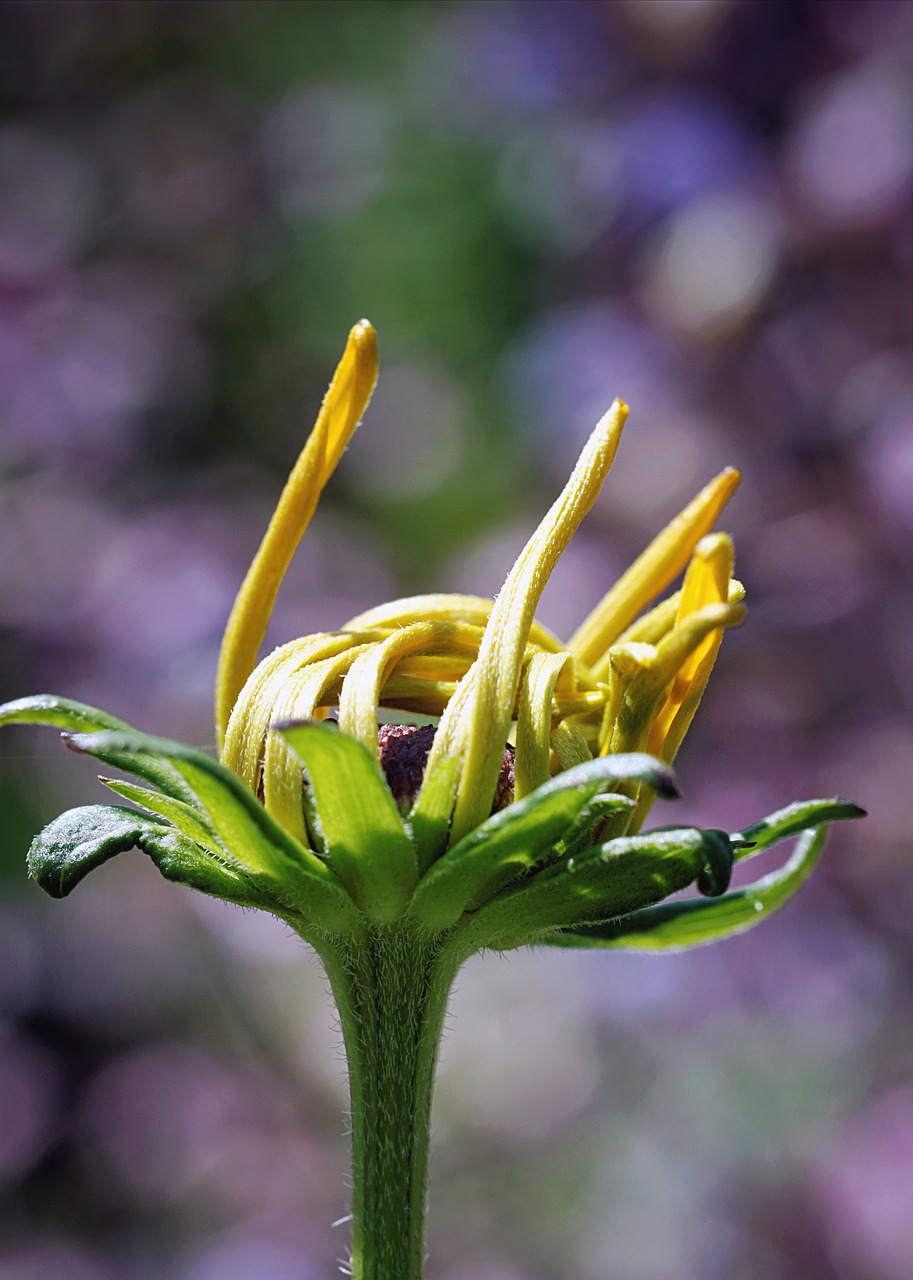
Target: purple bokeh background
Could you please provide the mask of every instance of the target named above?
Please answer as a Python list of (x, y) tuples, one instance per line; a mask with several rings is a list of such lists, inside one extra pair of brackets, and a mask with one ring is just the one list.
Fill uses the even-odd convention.
[[(270, 629), (275, 642), (331, 625), (392, 595), (436, 589), (492, 594), (569, 469), (589, 428), (616, 393), (633, 407), (615, 472), (546, 591), (541, 620), (567, 637), (634, 553), (723, 464), (740, 465), (746, 478), (727, 515), (751, 609), (747, 627), (731, 635), (678, 766), (687, 799), (661, 818), (736, 828), (794, 797), (840, 792), (871, 809), (868, 821), (836, 833), (816, 881), (773, 923), (728, 945), (664, 959), (546, 951), (473, 960), (457, 983), (436, 1101), (428, 1280), (907, 1280), (913, 1272), (913, 879), (911, 875), (913, 414), (913, 6), (906, 0), (467, 0), (317, 0), (6, 0), (0, 17), (0, 694), (52, 691), (100, 705), (147, 730), (210, 747), (212, 685), (219, 639), (234, 594), (353, 321), (367, 314), (381, 335), (382, 383), (292, 569)], [(103, 798), (89, 763), (61, 751), (52, 734), (9, 729), (0, 746), (3, 898), (0, 915), (0, 1280), (322, 1280), (337, 1273), (346, 1242), (345, 1083), (332, 1009), (314, 957), (278, 924), (174, 889), (135, 853), (103, 868), (65, 904), (47, 902), (22, 874), (29, 836), (64, 806)]]

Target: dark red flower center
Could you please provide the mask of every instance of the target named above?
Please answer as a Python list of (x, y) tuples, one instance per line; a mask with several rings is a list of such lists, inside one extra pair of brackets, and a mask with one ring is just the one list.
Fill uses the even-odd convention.
[[(401, 813), (405, 815), (411, 810), (422, 784), (425, 768), (436, 731), (433, 725), (421, 726), (386, 724), (380, 726), (378, 732), (382, 768), (389, 787)], [(513, 801), (515, 774), (515, 749), (508, 744), (503, 754), (492, 813), (499, 811)]]

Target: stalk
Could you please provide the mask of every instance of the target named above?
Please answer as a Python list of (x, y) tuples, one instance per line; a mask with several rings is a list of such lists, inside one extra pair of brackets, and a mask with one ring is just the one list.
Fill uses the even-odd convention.
[(424, 1233), (432, 1092), (447, 1000), (458, 962), (454, 952), (411, 920), (401, 919), (390, 925), (368, 928), (362, 936), (319, 946), (340, 1015), (349, 1072), (353, 1187), (352, 1280), (421, 1280), (424, 1260)]

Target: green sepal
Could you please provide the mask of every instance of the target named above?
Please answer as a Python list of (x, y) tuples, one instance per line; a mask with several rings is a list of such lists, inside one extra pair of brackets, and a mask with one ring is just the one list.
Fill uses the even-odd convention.
[(519, 885), (510, 886), (466, 921), (467, 941), (476, 949), (483, 947), (506, 949), (537, 942), (544, 933), (617, 918), (651, 905), (694, 883), (715, 851), (717, 832), (709, 842), (704, 832), (694, 827), (622, 837), (545, 868)]
[(136, 848), (147, 854), (166, 878), (222, 899), (248, 906), (288, 913), (289, 905), (271, 891), (271, 887), (222, 864), (166, 822), (122, 807), (97, 805), (72, 809), (61, 815), (34, 838), (28, 856), (29, 873), (44, 890), (55, 898), (65, 897), (91, 871), (119, 853)]
[[(49, 725), (64, 730), (64, 741), (68, 742), (67, 733), (91, 733), (106, 731), (135, 735), (139, 732), (125, 722), (103, 711), (83, 703), (47, 694), (42, 694), (19, 699), (0, 706), (0, 724)], [(142, 776), (167, 793), (186, 802), (193, 802), (193, 796), (184, 785), (178, 773), (164, 761), (150, 760)]]
[(627, 780), (645, 782), (666, 794), (676, 794), (672, 776), (667, 766), (643, 754), (599, 757), (557, 775), (526, 797), (493, 815), (441, 857), (420, 881), (410, 906), (411, 914), (433, 929), (450, 928), (463, 913), (484, 903), (510, 882), (539, 863), (551, 848), (572, 829), (579, 814), (607, 784)]
[(233, 773), (206, 754), (182, 744), (134, 732), (124, 733), (75, 734), (66, 739), (71, 747), (147, 780), (154, 780), (158, 763), (172, 767), (204, 817), (230, 862), (241, 871), (272, 880), (283, 898), (292, 901), (305, 921), (330, 932), (348, 931), (356, 918), (352, 903), (331, 869), (274, 821), (255, 797)]
[(230, 852), (220, 843), (210, 822), (202, 810), (189, 804), (145, 787), (119, 779), (112, 779), (99, 775), (99, 781), (114, 793), (153, 814), (165, 818), (184, 835), (206, 849), (220, 860), (235, 861)]
[(361, 741), (329, 726), (313, 723), (274, 725), (303, 762), (316, 805), (316, 812), (330, 861), (358, 907), (375, 924), (386, 924), (401, 915), (414, 889), (418, 875), (415, 851), (378, 763)]
[(45, 724), (76, 732), (94, 732), (104, 730), (131, 731), (131, 726), (103, 711), (83, 703), (47, 694), (41, 694), (23, 698), (0, 705), (0, 724)]
[(753, 857), (778, 842), (808, 829), (835, 821), (861, 818), (866, 816), (866, 811), (856, 804), (835, 797), (794, 803), (752, 824), (732, 837), (733, 842), (742, 841), (744, 846), (736, 852), (737, 861)]
[(424, 781), (408, 819), (416, 855), (418, 869), (420, 876), (438, 859), (445, 849), (450, 820), (453, 808), (460, 769), (459, 757), (445, 757)]
[(804, 830), (791, 857), (783, 867), (752, 884), (710, 901), (687, 901), (663, 904), (635, 912), (626, 918), (603, 924), (579, 927), (541, 938), (540, 942), (553, 946), (583, 948), (609, 948), (637, 951), (680, 951), (744, 933), (767, 919), (794, 896), (809, 877), (818, 861), (826, 839), (827, 827)]
[(598, 842), (604, 842), (607, 837), (603, 834), (606, 825), (616, 819), (621, 822), (635, 810), (638, 801), (620, 793), (596, 794), (581, 810), (570, 829), (562, 838), (556, 850), (561, 856), (570, 857), (583, 852)]

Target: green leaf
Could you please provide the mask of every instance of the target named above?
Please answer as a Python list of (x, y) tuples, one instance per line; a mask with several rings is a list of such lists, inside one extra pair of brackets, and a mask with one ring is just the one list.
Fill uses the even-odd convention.
[(546, 932), (618, 918), (651, 905), (692, 884), (715, 855), (719, 833), (708, 834), (692, 827), (619, 838), (546, 868), (520, 885), (507, 888), (466, 922), (467, 943), (475, 949), (486, 947), (506, 949), (538, 941)]
[[(667, 794), (676, 793), (669, 769), (647, 755), (637, 754), (599, 757), (559, 774), (523, 799), (496, 813), (443, 855), (424, 876), (414, 894), (410, 910), (422, 922), (435, 929), (449, 928), (464, 914), (490, 898), (512, 880), (535, 865), (561, 839), (569, 834), (579, 814), (596, 796), (598, 791), (611, 783), (632, 779), (643, 781)], [(625, 798), (618, 797), (619, 807), (628, 807)]]
[(751, 858), (775, 843), (813, 827), (839, 820), (856, 819), (866, 816), (866, 811), (856, 804), (834, 798), (793, 803), (746, 828), (732, 837), (734, 842), (740, 840), (746, 843), (744, 848), (736, 853), (737, 859)]
[(326, 725), (305, 723), (274, 726), (304, 763), (314, 795), (319, 820), (332, 864), (358, 906), (374, 923), (386, 923), (400, 916), (416, 884), (417, 872), (415, 852), (379, 766), (362, 742)]
[(278, 825), (236, 776), (212, 758), (185, 745), (134, 732), (128, 733), (107, 732), (69, 737), (70, 746), (141, 777), (150, 778), (158, 761), (174, 768), (226, 853), (239, 869), (276, 881), (284, 898), (289, 896), (306, 921), (332, 932), (350, 928), (353, 920), (352, 904), (330, 868)]
[(564, 947), (590, 947), (645, 951), (679, 951), (743, 933), (765, 920), (793, 897), (809, 877), (819, 858), (826, 839), (827, 827), (818, 827), (802, 832), (794, 853), (784, 866), (753, 884), (711, 901), (688, 901), (664, 904), (638, 911), (624, 919), (602, 924), (577, 927), (538, 940), (548, 945)]
[(288, 904), (249, 878), (219, 862), (163, 821), (118, 806), (89, 806), (66, 811), (34, 838), (28, 856), (29, 872), (39, 885), (54, 898), (63, 898), (91, 871), (117, 854), (137, 847), (148, 855), (166, 878), (229, 901), (288, 913)]

